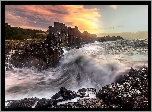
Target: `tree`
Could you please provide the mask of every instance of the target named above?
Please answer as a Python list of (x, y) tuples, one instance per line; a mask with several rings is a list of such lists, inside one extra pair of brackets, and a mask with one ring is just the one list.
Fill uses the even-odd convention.
[(40, 33), (46, 33), (44, 31), (40, 30), (25, 29), (18, 27), (12, 27), (9, 25), (7, 24), (9, 23), (5, 23), (5, 39), (21, 40), (30, 38), (31, 39), (42, 39), (46, 38), (46, 35)]

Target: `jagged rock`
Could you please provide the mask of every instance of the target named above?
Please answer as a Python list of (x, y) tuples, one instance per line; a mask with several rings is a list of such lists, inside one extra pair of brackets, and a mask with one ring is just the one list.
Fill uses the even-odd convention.
[(70, 90), (68, 90), (64, 87), (61, 87), (59, 92), (54, 95), (50, 98), (55, 99), (59, 102), (60, 101), (70, 100), (76, 97), (76, 94)]
[(35, 104), (36, 100), (39, 100), (36, 98), (23, 98), (25, 99), (18, 100), (14, 101), (16, 100), (10, 102), (8, 105), (10, 105), (6, 108), (33, 108), (31, 107)]
[(13, 64), (14, 67), (30, 67), (34, 66), (36, 68), (42, 69), (46, 69), (46, 68), (55, 66), (59, 61), (59, 60), (61, 57), (61, 53), (63, 53), (63, 52), (59, 45), (59, 47), (54, 48), (54, 46), (48, 46), (48, 43), (42, 40), (24, 40), (20, 41), (16, 41), (11, 43), (9, 42), (5, 42), (6, 50), (5, 54), (6, 54), (5, 60), (7, 57), (7, 56), (11, 50), (15, 50), (15, 54), (14, 52), (11, 56), (10, 63)]
[(53, 106), (54, 102), (53, 100), (49, 99), (41, 98), (43, 99), (41, 99), (38, 101), (36, 106), (34, 107), (37, 108), (51, 108)]
[[(117, 105), (119, 104), (121, 108), (134, 108), (139, 106), (136, 103), (142, 104), (141, 103), (139, 100), (136, 99), (140, 98), (140, 100), (143, 96), (145, 100), (142, 101), (148, 101), (148, 79), (146, 79), (147, 75), (146, 68), (137, 71), (132, 68), (131, 68), (128, 75), (125, 76), (125, 77), (129, 76), (126, 79), (124, 83), (124, 78), (122, 82), (122, 77), (120, 81), (117, 81), (120, 83), (113, 83), (105, 86), (97, 92), (96, 96), (100, 99), (101, 99), (108, 105), (114, 104)], [(147, 108), (148, 106), (148, 102), (144, 102), (143, 106), (140, 108)], [(145, 76), (145, 78), (142, 77)]]

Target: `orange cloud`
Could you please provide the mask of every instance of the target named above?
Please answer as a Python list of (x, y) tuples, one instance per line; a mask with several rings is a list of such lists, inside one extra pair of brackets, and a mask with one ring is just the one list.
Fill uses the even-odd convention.
[(27, 29), (34, 29), (46, 31), (47, 30), (40, 27), (36, 27), (30, 26), (29, 22), (28, 24), (29, 20), (26, 18), (25, 18), (18, 16), (14, 16), (13, 13), (12, 13), (8, 11), (6, 11), (5, 14), (5, 20), (6, 22), (10, 21), (9, 24), (11, 21), (11, 26), (15, 27), (19, 27)]
[(93, 33), (97, 33), (97, 30), (94, 29), (100, 26), (98, 26), (99, 22), (98, 17), (99, 19), (100, 15), (97, 11), (99, 10), (97, 8), (91, 9), (86, 9), (81, 5), (78, 6), (67, 6), (68, 12), (69, 12), (69, 16), (64, 16), (63, 18), (64, 22), (72, 22), (72, 26), (78, 26), (80, 30), (81, 29), (87, 29), (88, 32)]
[(28, 24), (28, 20), (29, 19), (25, 18), (18, 16), (14, 16), (14, 13), (10, 12), (11, 11), (6, 11), (5, 14), (5, 22), (7, 22), (11, 23), (12, 26), (27, 25)]
[[(101, 15), (98, 12), (99, 9), (95, 8), (89, 9), (84, 8), (83, 5), (53, 5), (55, 6), (49, 5), (18, 5), (12, 6), (14, 5), (8, 5), (10, 6), (6, 6), (6, 10), (5, 19), (9, 24), (14, 25), (26, 28), (32, 28), (36, 29), (40, 28), (47, 30), (49, 26), (53, 24), (53, 22), (57, 21), (65, 23), (67, 25), (66, 23), (68, 23), (68, 27), (69, 26), (73, 27), (78, 25), (79, 29), (85, 29), (90, 33), (96, 33), (99, 31), (94, 28), (98, 28), (99, 22), (99, 20), (98, 20)], [(8, 14), (8, 11), (11, 12), (11, 15)], [(43, 24), (45, 24), (46, 29), (44, 28)], [(38, 26), (33, 26), (33, 24), (36, 25)], [(83, 30), (81, 30), (79, 31), (83, 32)], [(11, 18), (9, 17), (12, 16)], [(16, 19), (13, 19), (14, 18)], [(35, 23), (37, 24), (34, 24)]]
[(108, 7), (110, 7), (116, 10), (118, 6), (116, 5), (111, 5)]

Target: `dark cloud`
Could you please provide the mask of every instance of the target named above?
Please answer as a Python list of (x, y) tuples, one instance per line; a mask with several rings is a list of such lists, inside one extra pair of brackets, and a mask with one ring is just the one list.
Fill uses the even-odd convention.
[(64, 14), (68, 15), (69, 13), (65, 11), (57, 10), (51, 9), (51, 12), (59, 14)]

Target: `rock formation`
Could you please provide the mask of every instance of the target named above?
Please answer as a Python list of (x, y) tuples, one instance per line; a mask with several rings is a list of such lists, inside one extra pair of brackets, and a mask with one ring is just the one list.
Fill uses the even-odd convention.
[[(11, 55), (11, 59), (9, 63), (10, 63), (15, 67), (31, 67), (33, 66), (41, 70), (42, 69), (46, 69), (49, 67), (53, 67), (57, 65), (63, 53), (62, 47), (73, 48), (79, 48), (83, 44), (91, 42), (94, 42), (97, 36), (96, 34), (91, 34), (86, 31), (82, 33), (79, 31), (77, 26), (74, 27), (76, 28), (73, 28), (65, 26), (65, 24), (57, 22), (54, 22), (54, 27), (50, 26), (49, 27), (49, 33), (46, 38), (45, 40), (26, 40), (11, 42), (13, 41), (5, 41), (5, 59), (9, 58), (7, 56), (11, 50), (15, 51), (15, 53)], [(11, 68), (12, 67), (7, 67), (7, 69)]]

